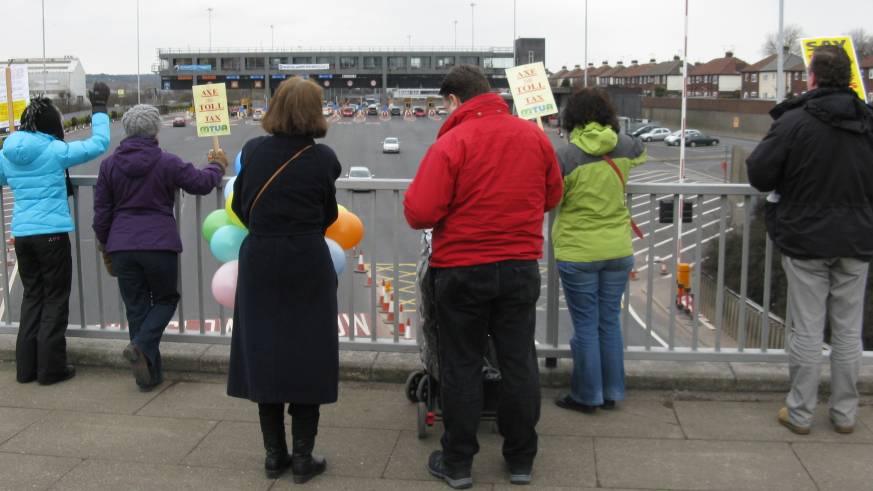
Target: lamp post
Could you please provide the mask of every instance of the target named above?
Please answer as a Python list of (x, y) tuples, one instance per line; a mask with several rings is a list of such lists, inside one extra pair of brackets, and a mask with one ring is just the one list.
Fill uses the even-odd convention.
[(207, 8), (208, 14), (208, 37), (209, 49), (211, 52), (212, 48), (212, 13), (214, 9), (212, 7), (208, 7), (210, 8)]
[(141, 91), (140, 70), (141, 72), (140, 63), (140, 10), (139, 8), (140, 4), (139, 0), (137, 0), (136, 5), (136, 24), (137, 46), (137, 75), (136, 79), (137, 83), (137, 103), (141, 105)]
[(777, 37), (777, 103), (781, 102), (785, 97), (785, 89), (786, 82), (784, 76), (784, 43), (785, 45), (783, 27), (784, 15), (784, 0), (779, 0), (778, 32)]
[(588, 39), (589, 41), (588, 32), (588, 0), (585, 0), (585, 13), (584, 20), (585, 24), (584, 35), (584, 42), (585, 46), (584, 51), (584, 87), (588, 87)]
[(45, 0), (42, 0), (41, 4), (42, 8), (42, 47), (43, 69), (43, 90), (44, 94), (47, 94), (47, 72), (45, 42)]
[(274, 50), (274, 25), (272, 24), (269, 26), (271, 30), (271, 51)]
[(471, 50), (475, 50), (475, 22), (474, 11), (476, 4), (472, 2), (470, 3), (471, 9)]
[(517, 0), (513, 0), (513, 39), (512, 43), (513, 51), (513, 63), (517, 65), (516, 38), (517, 40)]
[(455, 20), (453, 21), (454, 25), (454, 48), (457, 49), (457, 28), (458, 20)]

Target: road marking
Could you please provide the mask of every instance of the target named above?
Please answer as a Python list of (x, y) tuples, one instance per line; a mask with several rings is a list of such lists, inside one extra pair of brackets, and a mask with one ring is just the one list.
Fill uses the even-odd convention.
[[(668, 225), (655, 230), (654, 233), (656, 234), (675, 227), (672, 223)], [(702, 225), (702, 229), (717, 223), (721, 220), (713, 220)], [(691, 229), (687, 232), (683, 232), (683, 237), (687, 233), (695, 232), (697, 229), (696, 227)], [(633, 237), (632, 242), (640, 240), (638, 237)], [(647, 237), (651, 234), (648, 233), (644, 234), (644, 238), (649, 238)], [(642, 226), (641, 223), (637, 225)]]
[(653, 339), (657, 342), (664, 348), (668, 348), (670, 346), (652, 329), (651, 331), (647, 330), (646, 325), (636, 312), (632, 306), (628, 306), (629, 312), (632, 317), (646, 334), (650, 334)]

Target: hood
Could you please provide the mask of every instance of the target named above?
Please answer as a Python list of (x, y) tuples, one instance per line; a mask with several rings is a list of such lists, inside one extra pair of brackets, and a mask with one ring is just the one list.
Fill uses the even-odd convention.
[(789, 110), (802, 107), (809, 114), (828, 125), (842, 130), (860, 134), (873, 132), (873, 111), (857, 97), (854, 91), (850, 89), (820, 88), (777, 105), (770, 113), (776, 120)]
[(112, 156), (113, 161), (113, 165), (126, 175), (130, 177), (140, 177), (145, 175), (150, 172), (156, 162), (160, 159), (162, 152), (156, 139), (147, 137), (141, 137), (137, 136), (127, 138), (122, 141)]
[(578, 126), (573, 129), (570, 136), (570, 142), (580, 148), (584, 152), (589, 155), (596, 156), (601, 156), (611, 151), (617, 146), (619, 138), (617, 133), (610, 126), (604, 126), (595, 122), (591, 122), (584, 126)]
[(46, 151), (50, 143), (56, 140), (54, 137), (44, 133), (27, 131), (17, 131), (8, 137), (4, 142), (2, 151), (4, 156), (10, 163), (20, 166), (25, 166), (30, 164), (36, 160), (42, 153)]
[(500, 95), (492, 93), (487, 93), (472, 98), (462, 104), (449, 116), (438, 132), (437, 138), (439, 138), (452, 129), (466, 121), (473, 119), (496, 114), (509, 114), (509, 107)]

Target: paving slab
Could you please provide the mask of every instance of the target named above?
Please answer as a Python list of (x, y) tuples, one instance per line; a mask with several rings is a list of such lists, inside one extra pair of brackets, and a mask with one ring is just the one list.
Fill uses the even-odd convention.
[(354, 389), (343, 383), (340, 387), (339, 399), (336, 404), (325, 405), (321, 406), (321, 417), (320, 424), (324, 426), (347, 427), (357, 427), (375, 429), (406, 430), (415, 429), (417, 422), (417, 407), (406, 399), (404, 386), (397, 384), (370, 384), (366, 390)]
[(551, 399), (544, 398), (537, 431), (542, 435), (606, 436), (619, 437), (663, 438), (685, 438), (670, 404), (657, 401), (632, 399), (618, 403), (617, 409), (612, 411), (599, 411), (590, 415), (557, 407)]
[(873, 433), (864, 425), (857, 426), (855, 432), (850, 435), (837, 434), (833, 431), (829, 422), (827, 403), (818, 405), (812, 430), (809, 435), (797, 435), (778, 424), (776, 417), (779, 408), (784, 405), (780, 402), (751, 403), (747, 402), (694, 402), (676, 401), (674, 407), (682, 428), (689, 439), (714, 440), (774, 441), (801, 442), (818, 441), (848, 443), (873, 443)]
[(180, 490), (268, 490), (274, 481), (266, 478), (262, 469), (248, 471), (214, 468), (151, 464), (97, 460), (87, 460), (67, 474), (57, 483), (56, 488), (70, 491), (79, 490), (85, 491), (98, 490), (114, 491), (139, 489), (152, 491), (159, 490), (173, 491)]
[(633, 360), (625, 360), (625, 366), (627, 386), (636, 389), (685, 390), (733, 390), (735, 383), (735, 378), (728, 363), (716, 362), (669, 361)]
[[(445, 491), (449, 489), (446, 484), (435, 480), (432, 482), (396, 480), (341, 477), (329, 475), (332, 470), (328, 469), (328, 474), (317, 477), (306, 484), (306, 489), (330, 491), (405, 491), (409, 490), (420, 491)], [(291, 476), (286, 475), (281, 477), (271, 489), (288, 491), (301, 489), (300, 485), (293, 483)], [(491, 486), (476, 485), (475, 489), (488, 491)]]
[(599, 486), (649, 489), (698, 490), (814, 490), (815, 486), (787, 443), (706, 441), (696, 440), (634, 439), (596, 438), (595, 445)]
[[(395, 445), (398, 435), (397, 431), (376, 430), (356, 428), (334, 428), (320, 427), (315, 451), (324, 455), (328, 460), (330, 476), (364, 477), (376, 478), (380, 477)], [(184, 462), (189, 465), (204, 466), (219, 466), (246, 470), (263, 468), (264, 460), (264, 451), (259, 424), (242, 422), (221, 422), (188, 456)], [(288, 438), (290, 443), (290, 428), (287, 428)]]
[(256, 404), (247, 400), (231, 397), (226, 394), (226, 386), (222, 384), (186, 382), (177, 382), (162, 392), (139, 411), (138, 415), (149, 416), (191, 418), (215, 420), (246, 421), (258, 422), (258, 410)]
[(873, 406), (865, 406), (859, 408), (858, 416), (858, 420), (867, 427), (868, 430), (873, 431)]
[[(539, 440), (539, 451), (533, 470), (534, 482), (538, 485), (573, 486), (596, 486), (593, 446), (591, 438), (583, 437), (544, 435)], [(440, 449), (439, 436), (434, 434), (423, 440), (419, 440), (414, 432), (401, 432), (398, 443), (383, 477), (391, 479), (430, 481), (434, 479), (427, 471), (425, 467), (428, 457), (432, 451)], [(474, 460), (473, 471), (474, 482), (503, 484), (508, 483), (508, 477), (501, 451), (502, 438), (498, 435), (481, 431), (479, 435), (480, 451)]]
[(131, 414), (138, 410), (155, 397), (170, 383), (166, 383), (154, 391), (145, 393), (139, 391), (131, 374), (126, 371), (81, 367), (77, 371), (77, 376), (68, 381), (48, 386), (42, 386), (35, 383), (23, 384), (16, 383), (14, 370), (4, 369), (0, 371), (0, 404), (9, 407), (55, 409), (74, 411)]
[(47, 489), (71, 469), (80, 464), (81, 460), (77, 458), (66, 458), (46, 456), (22, 455), (0, 452), (0, 491), (19, 491), (24, 489), (39, 490)]
[(0, 407), (0, 444), (1, 444), (30, 425), (44, 418), (50, 412), (46, 410), (34, 409), (11, 408)]
[(818, 486), (821, 491), (869, 490), (873, 488), (873, 445), (856, 445), (813, 443), (798, 443), (793, 445), (794, 450)]
[(214, 426), (215, 422), (202, 420), (174, 418), (155, 418), (140, 416), (75, 412), (55, 412), (9, 440), (0, 447), (0, 451), (32, 454), (157, 463), (173, 463), (181, 461)]

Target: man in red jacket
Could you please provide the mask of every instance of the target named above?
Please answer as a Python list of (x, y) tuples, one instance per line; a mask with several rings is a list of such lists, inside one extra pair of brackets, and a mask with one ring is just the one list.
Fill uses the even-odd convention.
[(483, 402), (483, 361), (488, 345), (488, 334), (493, 339), (502, 376), (498, 406), (498, 427), (505, 440), (503, 450), (513, 484), (530, 483), (533, 460), (537, 452), (537, 425), (540, 408), (539, 377), (534, 339), (536, 303), (540, 293), (540, 274), (537, 260), (543, 255), (543, 215), (559, 203), (563, 192), (562, 176), (553, 147), (543, 132), (530, 122), (514, 117), (500, 96), (490, 92), (490, 85), (478, 66), (461, 65), (451, 70), (444, 80), (440, 92), (452, 112), (422, 162), (404, 200), (405, 217), (413, 229), (433, 228), (433, 252), (430, 263), (433, 276), (439, 340), (441, 399), (445, 430), (442, 440), (443, 450), (431, 454), (427, 470), (457, 489), (472, 487), (471, 467), (473, 458), (479, 449), (476, 435)]

